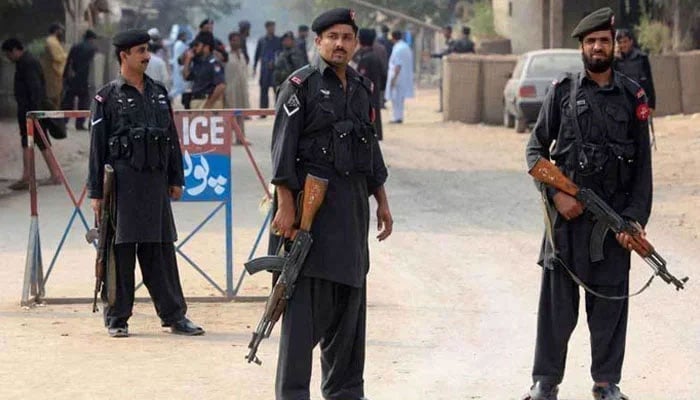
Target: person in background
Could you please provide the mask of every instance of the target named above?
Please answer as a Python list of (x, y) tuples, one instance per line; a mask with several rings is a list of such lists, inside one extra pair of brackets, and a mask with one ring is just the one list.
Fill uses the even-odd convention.
[(248, 52), (247, 43), (250, 33), (251, 26), (250, 22), (246, 20), (239, 21), (239, 29), (241, 48), (241, 52), (244, 56), (247, 65), (248, 63), (249, 65), (250, 59)]
[[(73, 110), (76, 98), (78, 110), (88, 110), (91, 96), (88, 81), (91, 64), (97, 49), (95, 43), (97, 36), (95, 32), (88, 29), (84, 34), (81, 42), (72, 46), (68, 56), (63, 74), (63, 87), (62, 110)], [(85, 117), (78, 117), (75, 122), (75, 126), (77, 130), (85, 130)]]
[(281, 36), (283, 50), (276, 56), (274, 68), (274, 78), (275, 92), (277, 93), (280, 86), (287, 78), (291, 74), (298, 69), (307, 64), (301, 50), (296, 46), (292, 30), (288, 31)]
[(151, 39), (148, 45), (149, 51), (151, 55), (146, 71), (146, 74), (152, 79), (159, 82), (168, 87), (170, 79), (167, 64), (161, 56), (162, 55), (166, 54), (162, 45), (162, 40), (157, 29), (153, 28), (147, 32)]
[(402, 40), (402, 32), (393, 30), (392, 35), (393, 47), (389, 61), (388, 76), (385, 92), (385, 99), (391, 101), (393, 118), (389, 123), (402, 123), (404, 118), (404, 102), (406, 98), (410, 98), (414, 96), (413, 74), (413, 53), (407, 43)]
[(362, 28), (358, 34), (360, 47), (355, 53), (352, 60), (358, 73), (367, 78), (372, 82), (371, 102), (374, 109), (374, 119), (373, 123), (378, 141), (383, 139), (383, 132), (381, 119), (380, 104), (380, 93), (381, 83), (386, 81), (387, 77), (387, 69), (382, 63), (373, 44), (375, 43), (376, 33), (374, 29)]
[(304, 65), (309, 63), (308, 50), (308, 45), (307, 40), (309, 33), (309, 27), (306, 25), (298, 25), (298, 32), (296, 40), (296, 44), (299, 49), (302, 53), (304, 57)]
[(260, 108), (269, 108), (269, 89), (274, 87), (274, 64), (276, 56), (282, 49), (281, 40), (275, 34), (275, 21), (268, 21), (265, 23), (266, 35), (258, 40), (254, 57), (253, 71), (254, 73), (259, 62), (260, 64), (260, 76), (259, 80), (260, 90)]
[[(29, 186), (30, 167), (29, 160), (31, 150), (28, 146), (28, 137), (26, 121), (26, 112), (43, 109), (42, 104), (46, 103), (45, 82), (40, 63), (29, 51), (24, 49), (23, 45), (17, 38), (9, 38), (3, 42), (1, 48), (8, 60), (15, 63), (14, 88), (14, 96), (17, 103), (17, 118), (21, 139), (23, 166), (23, 173), (20, 179), (8, 187), (13, 190), (27, 190)], [(34, 142), (41, 151), (50, 172), (51, 176), (48, 180), (39, 181), (40, 184), (61, 184), (59, 168), (53, 163), (47, 147), (37, 134), (34, 134)]]
[(475, 46), (474, 42), (470, 39), (470, 35), (471, 29), (467, 26), (462, 27), (462, 37), (458, 40), (454, 42), (453, 51), (455, 53), (462, 53), (460, 54), (469, 53), (475, 53)]
[(46, 81), (46, 96), (53, 109), (60, 109), (62, 97), (62, 92), (63, 74), (67, 58), (67, 54), (63, 46), (64, 41), (65, 29), (63, 25), (59, 23), (52, 23), (49, 27), (49, 34), (45, 41), (45, 48), (41, 59), (41, 63)]
[[(229, 61), (225, 66), (226, 88), (224, 102), (224, 107), (237, 109), (250, 108), (248, 88), (248, 70), (246, 60), (242, 51), (242, 35), (235, 31), (230, 33), (228, 37), (229, 43)], [(236, 120), (242, 131), (245, 140), (244, 116), (236, 116)], [(239, 145), (244, 144), (241, 138), (236, 137), (234, 144)]]
[[(221, 63), (224, 64), (228, 61), (228, 55), (224, 43), (218, 39), (219, 38), (214, 37), (214, 45), (212, 49), (212, 52)], [(214, 19), (208, 18), (201, 22), (199, 26), (200, 32), (210, 32), (213, 37), (214, 31)]]
[(169, 94), (172, 102), (177, 96), (182, 96), (181, 102), (185, 107), (184, 95), (186, 91), (191, 90), (191, 82), (186, 81), (182, 75), (182, 66), (178, 60), (187, 51), (188, 47), (186, 42), (187, 34), (185, 31), (180, 31), (177, 36), (177, 38), (173, 46), (173, 56), (170, 61), (172, 73), (172, 89)]
[(613, 68), (634, 80), (644, 89), (648, 100), (649, 107), (653, 113), (656, 107), (656, 97), (651, 68), (648, 55), (641, 51), (635, 44), (634, 38), (629, 30), (625, 29), (620, 29), (616, 31), (616, 42), (619, 49), (619, 53), (613, 64)]
[(380, 29), (382, 34), (376, 39), (378, 43), (385, 47), (388, 58), (392, 54), (393, 42), (390, 37), (390, 28), (386, 25), (381, 25)]
[(213, 53), (213, 49), (215, 45), (214, 36), (209, 32), (200, 32), (193, 41), (194, 47), (185, 53), (184, 60), (183, 75), (185, 79), (193, 81), (191, 105), (191, 109), (222, 109), (224, 96), (226, 87), (225, 72), (223, 65)]

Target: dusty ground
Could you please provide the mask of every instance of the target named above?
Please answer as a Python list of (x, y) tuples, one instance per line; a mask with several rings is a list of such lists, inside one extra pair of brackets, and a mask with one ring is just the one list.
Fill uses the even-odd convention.
[[(371, 242), (372, 266), (370, 274), (366, 379), (367, 395), (373, 399), (518, 399), (528, 386), (534, 343), (539, 270), (534, 264), (543, 228), (536, 192), (524, 171), (523, 150), (527, 137), (499, 127), (440, 122), (436, 91), (419, 91), (419, 99), (408, 102), (406, 123), (400, 126), (386, 125), (383, 147), (390, 170), (388, 190), (396, 223), (394, 235), (385, 243)], [(262, 367), (246, 364), (243, 358), (250, 333), (262, 310), (262, 303), (190, 303), (189, 315), (208, 330), (201, 338), (178, 338), (162, 331), (150, 303), (137, 303), (130, 325), (133, 336), (124, 340), (110, 339), (89, 305), (50, 305), (25, 310), (18, 306), (27, 246), (29, 205), (26, 193), (0, 196), (0, 399), (38, 398), (67, 399), (272, 399), (278, 330), (261, 347)], [(634, 400), (696, 400), (700, 395), (700, 320), (698, 316), (698, 235), (700, 231), (700, 118), (684, 117), (659, 118), (656, 122), (659, 149), (654, 153), (655, 191), (654, 213), (647, 232), (676, 275), (692, 277), (686, 291), (678, 293), (661, 281), (632, 301), (623, 388)], [(241, 149), (234, 148), (235, 195), (234, 199), (235, 277), (240, 273), (263, 217), (256, 208), (261, 191)], [(93, 250), (83, 242), (81, 226), (74, 227), (47, 283), (48, 298), (91, 296)], [(61, 187), (41, 187), (40, 192), (40, 220), (45, 270), (72, 210)], [(567, 372), (560, 394), (566, 400), (590, 399), (589, 345), (583, 310), (582, 320), (570, 343)], [(186, 252), (223, 285), (223, 219), (220, 215), (186, 246)], [(74, 187), (84, 181), (87, 135), (76, 133), (55, 146)], [(269, 139), (272, 120), (252, 120), (248, 128), (254, 151), (264, 171), (269, 171)], [(210, 204), (177, 204), (175, 208), (182, 238), (214, 207)], [(180, 258), (185, 295), (208, 296), (217, 293)], [(268, 289), (268, 277), (243, 280), (242, 295), (263, 295)], [(632, 274), (633, 286), (640, 286), (649, 275), (649, 268), (636, 258)], [(2, 123), (3, 150), (14, 143), (14, 123)], [(16, 158), (0, 166), (0, 178), (11, 178), (19, 170)], [(318, 375), (312, 380), (313, 399), (319, 399)]]

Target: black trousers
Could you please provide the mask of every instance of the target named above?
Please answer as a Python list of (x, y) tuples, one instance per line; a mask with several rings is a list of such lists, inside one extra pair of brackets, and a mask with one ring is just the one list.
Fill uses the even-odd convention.
[[(137, 256), (144, 282), (153, 301), (156, 311), (165, 327), (185, 317), (187, 308), (180, 282), (173, 243), (125, 243), (115, 245), (116, 278), (116, 300), (114, 306), (110, 307), (105, 303), (104, 309), (105, 325), (109, 327), (120, 327), (127, 326), (127, 322), (132, 313), (135, 288), (135, 263)], [(106, 290), (102, 291), (102, 300), (106, 301)]]
[(316, 344), (320, 344), (321, 356), (322, 379), (321, 390), (326, 400), (358, 400), (364, 397), (364, 382), (363, 378), (365, 351), (366, 288), (356, 288), (321, 279), (301, 277), (297, 282), (294, 294), (283, 316), (276, 381), (276, 400), (310, 400), (309, 388), (312, 369), (312, 353)]
[[(568, 342), (578, 319), (579, 301), (579, 287), (563, 268), (548, 269), (544, 267), (539, 303), (537, 336), (533, 374), (533, 382), (539, 381), (551, 384), (561, 384), (564, 374)], [(628, 313), (628, 300), (607, 300), (585, 293), (587, 319), (590, 335), (592, 360), (591, 367), (591, 375), (595, 382), (619, 383), (624, 356)], [(611, 296), (627, 295), (629, 290), (629, 281), (613, 286), (588, 285), (594, 290), (604, 295)]]
[[(89, 92), (87, 87), (83, 88), (74, 88), (66, 87), (64, 95), (62, 100), (61, 109), (64, 110), (74, 110), (74, 101), (77, 96), (78, 99), (78, 110), (86, 110), (90, 108), (90, 99)], [(84, 127), (85, 117), (76, 118), (76, 127)], [(66, 124), (68, 119), (66, 117)]]
[(269, 90), (272, 89), (275, 94), (275, 101), (277, 98), (277, 90), (275, 90), (275, 88), (273, 84), (267, 85), (260, 84), (260, 108), (264, 109), (269, 108)]

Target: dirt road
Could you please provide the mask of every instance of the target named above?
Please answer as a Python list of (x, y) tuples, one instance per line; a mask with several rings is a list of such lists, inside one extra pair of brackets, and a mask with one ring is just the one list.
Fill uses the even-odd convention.
[[(436, 110), (437, 91), (420, 91), (419, 99), (407, 102), (407, 120), (402, 126), (386, 125), (383, 147), (390, 170), (388, 190), (396, 232), (384, 244), (371, 240), (372, 267), (370, 271), (366, 379), (367, 396), (372, 399), (472, 399), (517, 400), (530, 384), (540, 269), (534, 264), (542, 235), (542, 219), (535, 189), (524, 171), (523, 148), (528, 137), (503, 128), (442, 122)], [(262, 367), (246, 364), (243, 358), (251, 330), (263, 308), (261, 303), (190, 304), (189, 315), (208, 330), (201, 338), (180, 338), (162, 331), (150, 303), (137, 303), (129, 326), (133, 336), (124, 340), (110, 339), (88, 305), (51, 305), (25, 310), (18, 307), (29, 227), (27, 194), (0, 196), (0, 398), (103, 399), (272, 399), (278, 330), (261, 348)], [(631, 303), (628, 343), (622, 388), (634, 400), (696, 400), (700, 394), (700, 332), (698, 274), (700, 219), (700, 117), (660, 117), (656, 122), (659, 149), (654, 153), (655, 203), (648, 234), (675, 274), (692, 276), (686, 291), (678, 293), (659, 280)], [(263, 218), (256, 207), (262, 192), (240, 148), (234, 148), (234, 213), (235, 265), (237, 277)], [(72, 230), (47, 284), (48, 297), (86, 297), (90, 296), (93, 252), (82, 240), (82, 227)], [(589, 342), (583, 309), (580, 323), (570, 343), (567, 372), (559, 395), (564, 400), (590, 399)], [(40, 192), (40, 219), (45, 269), (72, 210), (60, 187), (41, 187)], [(223, 282), (223, 219), (219, 216), (186, 246), (185, 250), (219, 282)], [(58, 150), (74, 187), (84, 180), (86, 137), (75, 134)], [(272, 119), (251, 121), (248, 125), (254, 151), (265, 172), (269, 171), (269, 135)], [(214, 207), (210, 204), (176, 204), (176, 221), (182, 238)], [(185, 295), (209, 296), (216, 292), (180, 258)], [(262, 295), (268, 289), (269, 277), (245, 278), (241, 294)], [(640, 287), (651, 270), (639, 259), (633, 260), (632, 287)], [(312, 380), (313, 399), (320, 399), (318, 375)]]

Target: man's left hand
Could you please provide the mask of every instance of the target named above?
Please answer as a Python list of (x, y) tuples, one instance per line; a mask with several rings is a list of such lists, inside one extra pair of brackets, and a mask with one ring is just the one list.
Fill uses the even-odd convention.
[(377, 236), (378, 241), (383, 241), (391, 235), (393, 227), (393, 219), (388, 205), (379, 205), (377, 208), (377, 228), (380, 232)]
[(172, 200), (175, 201), (179, 200), (182, 197), (183, 189), (181, 186), (170, 186), (169, 189), (169, 195)]
[[(615, 235), (618, 242), (621, 246), (629, 251), (637, 251), (641, 253), (646, 252), (646, 249), (642, 248), (637, 241), (635, 237), (625, 232), (621, 232)], [(636, 226), (640, 233), (639, 237), (643, 239), (647, 236), (645, 232), (639, 223), (632, 221), (631, 223)]]

